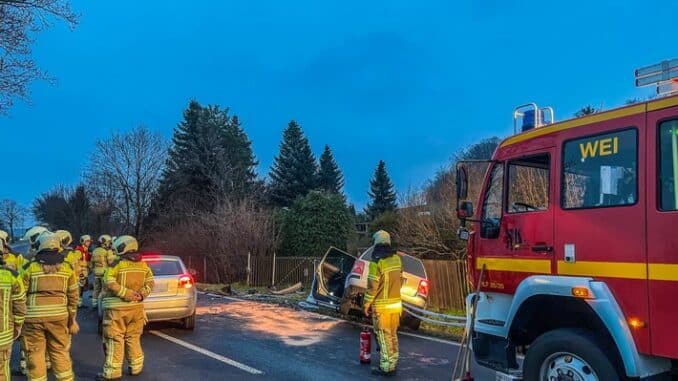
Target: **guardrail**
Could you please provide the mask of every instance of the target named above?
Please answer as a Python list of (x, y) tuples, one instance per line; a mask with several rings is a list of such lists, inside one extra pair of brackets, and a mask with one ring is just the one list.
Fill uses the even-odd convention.
[(432, 325), (437, 325), (451, 327), (466, 327), (466, 316), (447, 315), (424, 310), (408, 304), (403, 304), (403, 311), (408, 314), (422, 321)]

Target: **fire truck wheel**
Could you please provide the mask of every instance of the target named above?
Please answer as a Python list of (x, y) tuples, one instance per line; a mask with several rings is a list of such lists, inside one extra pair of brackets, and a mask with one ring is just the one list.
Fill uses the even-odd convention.
[(624, 378), (618, 370), (617, 363), (614, 358), (609, 358), (605, 353), (614, 353), (614, 349), (606, 346), (590, 332), (582, 329), (558, 329), (546, 333), (537, 338), (529, 347), (523, 364), (525, 381), (560, 380), (593, 381), (623, 380)]

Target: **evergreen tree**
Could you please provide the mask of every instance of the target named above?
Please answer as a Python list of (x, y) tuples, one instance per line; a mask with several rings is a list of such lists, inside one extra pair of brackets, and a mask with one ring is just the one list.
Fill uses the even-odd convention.
[(167, 166), (163, 174), (159, 191), (160, 207), (174, 206), (201, 209), (208, 209), (224, 196), (227, 188), (230, 166), (226, 158), (225, 128), (229, 124), (230, 120), (226, 110), (222, 110), (216, 106), (203, 107), (193, 99), (184, 113), (184, 119), (176, 128), (172, 139), (173, 144), (169, 151)]
[(316, 187), (316, 179), (317, 165), (308, 140), (304, 135), (300, 126), (292, 119), (284, 131), (279, 153), (276, 157), (270, 172), (270, 197), (273, 204), (282, 207), (289, 207), (296, 198), (305, 196)]
[(373, 220), (385, 212), (394, 212), (397, 207), (395, 190), (386, 170), (385, 162), (380, 160), (374, 174), (373, 178), (370, 182), (370, 189), (369, 194), (371, 201), (366, 208), (366, 212), (370, 217)]
[(342, 189), (344, 185), (344, 178), (334, 158), (330, 147), (326, 144), (324, 151), (319, 160), (319, 168), (317, 182), (318, 188), (332, 194), (342, 195)]
[(224, 128), (224, 139), (226, 159), (230, 165), (230, 182), (228, 192), (237, 199), (241, 199), (250, 194), (256, 190), (257, 175), (255, 169), (258, 164), (251, 146), (251, 142), (241, 126), (238, 116), (234, 115)]

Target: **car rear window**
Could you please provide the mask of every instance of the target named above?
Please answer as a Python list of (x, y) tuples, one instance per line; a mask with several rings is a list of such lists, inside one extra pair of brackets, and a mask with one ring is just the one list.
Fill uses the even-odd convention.
[[(426, 278), (425, 269), (422, 262), (418, 259), (414, 257), (407, 255), (403, 253), (401, 259), (403, 266), (403, 271), (421, 278)], [(372, 261), (372, 256), (373, 248), (370, 248), (365, 251), (361, 257), (361, 260)]]
[(180, 263), (175, 260), (145, 260), (151, 269), (154, 275), (155, 276), (174, 275), (178, 275), (182, 273), (182, 269)]
[(401, 259), (403, 266), (403, 271), (407, 273), (412, 274), (420, 278), (426, 278), (425, 270), (422, 262), (415, 258), (408, 255), (401, 255)]

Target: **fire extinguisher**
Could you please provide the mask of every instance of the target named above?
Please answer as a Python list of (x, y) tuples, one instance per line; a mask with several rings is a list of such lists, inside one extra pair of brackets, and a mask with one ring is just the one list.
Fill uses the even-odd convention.
[(364, 327), (360, 333), (360, 354), (359, 359), (361, 364), (369, 364), (371, 361), (371, 333), (368, 327)]

